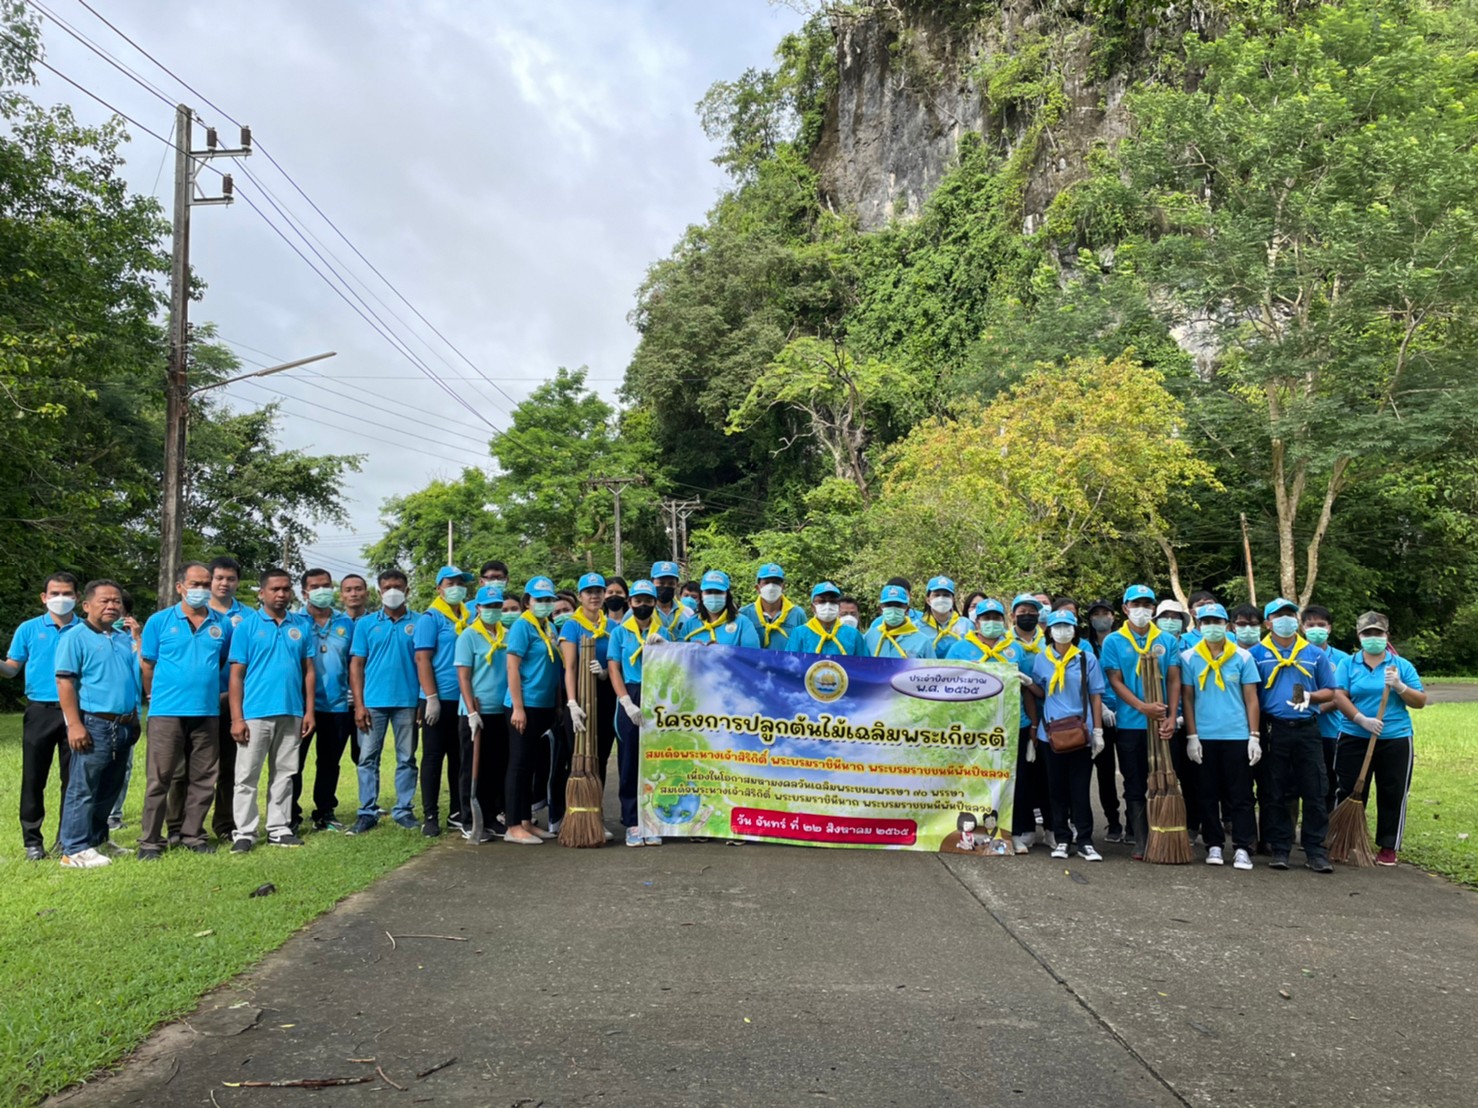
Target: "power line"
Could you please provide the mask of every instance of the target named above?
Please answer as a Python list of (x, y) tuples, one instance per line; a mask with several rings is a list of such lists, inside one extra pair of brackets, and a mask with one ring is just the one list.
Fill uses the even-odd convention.
[(37, 0), (25, 0), (30, 5), (84, 46), (173, 110), (176, 105), (164, 92), (94, 42)]

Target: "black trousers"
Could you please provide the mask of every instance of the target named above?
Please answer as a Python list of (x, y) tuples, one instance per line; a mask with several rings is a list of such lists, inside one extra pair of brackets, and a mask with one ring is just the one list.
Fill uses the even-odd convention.
[(462, 752), (459, 785), (462, 808), (471, 819), (471, 799), (474, 789), (486, 825), (500, 813), (505, 812), (504, 799), (508, 761), (508, 731), (506, 713), (481, 714), (482, 726), (481, 748), (477, 763), (476, 782), (473, 774), (474, 750), (472, 733), (467, 716), (459, 716), (459, 738)]
[(1303, 804), (1301, 843), (1308, 857), (1324, 857), (1329, 814), (1324, 804), (1327, 784), (1322, 739), (1315, 719), (1287, 720), (1274, 716), (1268, 720), (1269, 743), (1263, 759), (1269, 763), (1268, 779), (1270, 796), (1262, 806), (1263, 829), (1273, 855), (1288, 855), (1293, 841), (1292, 807), (1297, 801)]
[(450, 788), (448, 820), (471, 822), (462, 805), (459, 784), (461, 773), (461, 749), (456, 696), (441, 699), (441, 709), (437, 723), (433, 725), (424, 721), (425, 700), (420, 701), (422, 717), (420, 779), (424, 817), (427, 821), (438, 819), (439, 813), (443, 760)]
[(552, 729), (558, 729), (558, 712), (554, 707), (540, 708), (528, 706), (525, 710), (525, 726), (521, 731), (512, 726), (510, 709), (508, 717), (508, 762), (505, 786), (506, 823), (510, 828), (531, 819), (532, 791), (535, 751), (538, 746), (548, 747), (544, 735)]
[(1181, 788), (1187, 811), (1187, 826), (1193, 840), (1197, 830), (1204, 823), (1201, 808), (1200, 766), (1190, 760), (1187, 754), (1187, 735), (1183, 726), (1178, 728), (1169, 743), (1172, 766)]
[(1051, 821), (1051, 799), (1044, 753), (1038, 744), (1035, 761), (1027, 762), (1026, 754), (1034, 740), (1035, 727), (1019, 730), (1018, 745), (1011, 825), (1011, 835), (1016, 836), (1035, 831), (1034, 809), (1041, 809), (1045, 821)]
[(1235, 848), (1252, 851), (1256, 840), (1256, 821), (1254, 815), (1252, 767), (1248, 763), (1248, 746), (1245, 740), (1202, 740), (1203, 761), (1199, 768), (1201, 831), (1206, 847), (1222, 847), (1226, 838), (1221, 816), (1225, 814), (1232, 824), (1232, 841)]
[[(1407, 799), (1411, 782), (1413, 761), (1413, 744), (1410, 738), (1381, 739), (1376, 742), (1363, 799), (1367, 800), (1372, 783), (1376, 791), (1376, 845), (1380, 848), (1399, 850), (1403, 833)], [(1343, 733), (1338, 740), (1335, 765), (1338, 776), (1338, 798), (1342, 799), (1353, 794), (1368, 742), (1364, 737)]]
[(1066, 844), (1070, 840), (1077, 846), (1092, 845), (1093, 817), (1090, 798), (1093, 757), (1090, 746), (1066, 753), (1054, 752), (1048, 743), (1039, 743), (1038, 760), (1044, 762), (1049, 782), (1052, 827), (1058, 844)]
[(1324, 747), (1325, 762), (1328, 776), (1328, 786), (1326, 794), (1326, 808), (1331, 816), (1337, 801), (1337, 791), (1338, 779), (1335, 766), (1338, 737), (1332, 738), (1323, 739)]
[(357, 766), (359, 752), (356, 729), (352, 711), (338, 712), (318, 711), (315, 715), (316, 729), (301, 742), (299, 749), (299, 768), (292, 778), (293, 797), (291, 819), (292, 828), (298, 828), (303, 816), (300, 800), (303, 789), (303, 772), (308, 762), (310, 747), (316, 751), (312, 820), (335, 818), (337, 805), (337, 791), (344, 751), (350, 748), (353, 763)]
[(233, 810), (235, 774), (234, 770), (238, 747), (230, 733), (231, 722), (229, 705), (223, 702), (219, 718), (218, 747), (218, 768), (214, 796), (214, 807), (211, 823), (212, 830), (219, 840), (226, 841), (234, 838), (235, 825)]
[(56, 812), (57, 829), (60, 829), (63, 805), (70, 774), (71, 750), (67, 741), (65, 720), (57, 703), (29, 702), (24, 710), (22, 732), (22, 776), (19, 809), (19, 817), (25, 847), (44, 847), (45, 794), (53, 762), (58, 763), (59, 785)]
[(1104, 733), (1104, 748), (1094, 759), (1099, 802), (1104, 814), (1110, 832), (1121, 828), (1120, 809), (1117, 778), (1117, 752), (1118, 733), (1116, 727), (1106, 726), (1102, 729)]

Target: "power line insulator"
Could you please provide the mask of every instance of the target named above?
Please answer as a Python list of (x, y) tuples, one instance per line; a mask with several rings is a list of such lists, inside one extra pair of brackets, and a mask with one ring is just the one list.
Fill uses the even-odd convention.
[(218, 145), (217, 130), (213, 127), (208, 127), (206, 135), (207, 148), (214, 150)]
[(234, 186), (231, 174), (224, 174), (222, 181), (222, 197), (229, 198), (233, 196), (233, 190)]
[(240, 130), (240, 143), (243, 148), (251, 148), (251, 130), (250, 126), (243, 125)]

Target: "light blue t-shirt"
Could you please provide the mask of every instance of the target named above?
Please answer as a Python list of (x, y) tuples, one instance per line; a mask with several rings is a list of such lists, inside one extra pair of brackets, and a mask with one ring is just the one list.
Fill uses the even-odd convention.
[[(458, 636), (455, 646), (455, 668), (469, 670), (473, 694), (479, 704), (479, 715), (500, 715), (504, 713), (507, 690), (506, 664), (507, 654), (504, 630), (501, 626), (489, 628), (474, 621)], [(468, 715), (468, 705), (459, 694), (459, 715)], [(489, 642), (489, 634), (494, 642)]]
[(642, 636), (639, 626), (634, 617), (630, 617), (622, 623), (613, 627), (609, 636), (608, 655), (620, 659), (623, 679), (628, 686), (641, 684), (646, 643), (654, 635), (661, 640), (672, 641), (672, 637), (665, 627), (659, 626), (655, 618), (650, 622), (646, 641)]
[(679, 642), (683, 641), (687, 633), (695, 624), (693, 613), (681, 603), (674, 603), (672, 612), (664, 613), (660, 607), (655, 609), (654, 616), (672, 641)]
[(78, 629), (60, 637), (54, 656), (54, 676), (70, 676), (77, 684), (79, 706), (82, 712), (125, 715), (139, 711), (141, 678), (131, 635), (120, 631), (99, 632), (78, 619)]
[(603, 668), (607, 662), (610, 633), (615, 624), (601, 612), (596, 622), (596, 632), (586, 628), (573, 613), (559, 630), (559, 639), (561, 643), (568, 642), (575, 644), (577, 662), (579, 657), (578, 648), (582, 640), (594, 636), (596, 660)]
[[(554, 708), (561, 702), (563, 667), (552, 626), (540, 626), (531, 612), (526, 612), (506, 631), (506, 653), (518, 658), (521, 693), (524, 706), (535, 708)], [(511, 690), (504, 693), (504, 705), (513, 708)]]
[[(1032, 676), (1034, 660), (1038, 655), (1029, 653), (1020, 644), (1008, 638), (1000, 641), (1006, 645), (994, 644), (1017, 669), (1028, 677)], [(950, 660), (979, 661), (986, 656), (980, 646), (968, 635), (952, 643), (945, 657)], [(1023, 692), (1020, 699), (1022, 707), (1019, 713), (1019, 728), (1024, 729), (1032, 725), (1025, 708), (1029, 693)]]
[(740, 608), (740, 616), (754, 626), (761, 649), (790, 650), (790, 639), (795, 629), (805, 623), (808, 617), (804, 609), (782, 596), (781, 602), (782, 614), (779, 619), (771, 622), (774, 626), (773, 631), (765, 628), (759, 600)]
[(439, 698), (446, 700), (458, 697), (459, 693), (455, 668), (455, 649), (458, 636), (455, 623), (438, 610), (429, 610), (418, 615), (413, 639), (416, 653), (427, 652), (431, 655), (434, 680)]
[(146, 621), (141, 634), (140, 657), (153, 665), (150, 704), (150, 716), (196, 718), (216, 715), (220, 712), (219, 687), (221, 670), (228, 669), (228, 653), (233, 627), (224, 614), (208, 608), (199, 628), (193, 627), (182, 602), (157, 612)]
[(808, 621), (791, 632), (789, 651), (798, 653), (842, 655), (855, 657), (866, 656), (866, 644), (864, 636), (857, 628), (838, 622), (833, 626), (829, 638), (821, 633), (819, 622)]
[(244, 618), (232, 635), (229, 651), (231, 665), (244, 665), (242, 707), (242, 717), (249, 720), (283, 716), (303, 717), (305, 711), (304, 662), (310, 661), (310, 638), (298, 618), (286, 614), (280, 624), (263, 609)]
[[(1145, 700), (1144, 682), (1139, 668), (1140, 656), (1135, 644), (1141, 649), (1147, 649), (1158, 660), (1161, 671), (1161, 702), (1168, 702), (1169, 670), (1180, 666), (1178, 639), (1152, 626), (1141, 636), (1127, 624), (1122, 628), (1106, 636), (1101, 648), (1100, 661), (1105, 674), (1118, 672), (1127, 689), (1138, 699)], [(1147, 729), (1146, 716), (1121, 698), (1116, 711), (1118, 729), (1129, 730)], [(1132, 643), (1126, 635), (1133, 635)]]
[[(1319, 714), (1319, 728), (1321, 737), (1327, 740), (1337, 740), (1345, 721), (1343, 716), (1332, 704), (1320, 706), (1329, 708)], [(1328, 657), (1336, 675), (1336, 686), (1344, 687), (1340, 674), (1340, 667), (1352, 656), (1347, 652), (1327, 645), (1322, 648)]]
[(25, 663), (24, 688), (27, 699), (33, 702), (57, 703), (58, 697), (55, 675), (55, 651), (60, 640), (85, 622), (74, 613), (67, 622), (58, 626), (49, 612), (17, 625), (7, 652), (8, 659)]
[[(1191, 700), (1199, 739), (1203, 741), (1246, 741), (1251, 733), (1243, 691), (1244, 686), (1260, 686), (1259, 670), (1248, 650), (1232, 645), (1232, 656), (1221, 662), (1220, 671), (1223, 687), (1218, 686), (1215, 673), (1207, 661), (1193, 648), (1182, 653), (1182, 694)], [(1206, 649), (1216, 657), (1229, 643), (1213, 646), (1208, 643)]]
[(695, 618), (690, 623), (682, 641), (695, 642), (705, 645), (720, 645), (746, 647), (760, 649), (759, 638), (754, 626), (750, 621), (740, 618), (730, 623), (713, 628), (709, 628), (706, 622)]
[[(1422, 691), (1423, 685), (1412, 663), (1388, 649), (1383, 660), (1372, 668), (1366, 664), (1363, 651), (1348, 658), (1341, 666), (1337, 679), (1339, 687), (1344, 689), (1360, 714), (1374, 718), (1379, 709), (1381, 696), (1384, 689), (1384, 672), (1387, 665), (1395, 664), (1399, 680), (1412, 689)], [(1410, 712), (1403, 700), (1392, 690), (1382, 717), (1385, 725), (1380, 739), (1411, 738), (1414, 732)], [(1341, 718), (1341, 732), (1368, 739), (1369, 733), (1355, 725), (1353, 721)]]
[(295, 613), (310, 641), (310, 649), (315, 675), (315, 711), (341, 713), (349, 710), (348, 668), (354, 633), (355, 621), (341, 612), (333, 612), (321, 626), (310, 612)]
[(867, 655), (873, 657), (929, 659), (936, 658), (933, 633), (924, 631), (911, 621), (907, 620), (898, 627), (891, 630), (891, 635), (885, 637), (885, 627), (878, 626), (868, 632), (865, 638), (865, 650)]
[[(1090, 651), (1080, 649), (1065, 665), (1062, 688), (1051, 692), (1051, 682), (1056, 671), (1052, 658), (1054, 650), (1050, 646), (1034, 656), (1031, 674), (1036, 685), (1047, 693), (1042, 706), (1044, 724), (1068, 717), (1084, 718), (1086, 727), (1093, 728), (1091, 707), (1085, 717), (1083, 683), (1086, 676), (1088, 696), (1101, 695), (1104, 681), (1098, 661)], [(1044, 727), (1039, 727), (1037, 737), (1042, 741), (1049, 741)]]
[(378, 709), (415, 707), (420, 699), (420, 686), (414, 659), (414, 638), (418, 615), (407, 608), (398, 619), (390, 617), (383, 608), (356, 620), (350, 656), (365, 658), (364, 683), (364, 707)]

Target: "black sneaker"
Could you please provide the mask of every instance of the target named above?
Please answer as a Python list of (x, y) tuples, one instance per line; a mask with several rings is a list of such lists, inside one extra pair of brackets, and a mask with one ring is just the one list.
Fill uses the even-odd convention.
[(1328, 874), (1334, 872), (1334, 868), (1327, 856), (1319, 855), (1313, 855), (1308, 858), (1306, 862), (1306, 867), (1315, 873)]
[(208, 842), (199, 842), (186, 848), (191, 852), (200, 855), (212, 855), (216, 853), (217, 849), (215, 845)]
[(488, 844), (498, 841), (502, 836), (497, 833), (490, 827), (485, 827), (480, 838), (478, 840), (478, 844)]
[(1124, 832), (1122, 827), (1116, 826), (1110, 826), (1105, 836), (1105, 841), (1112, 843), (1122, 843), (1124, 840)]
[(301, 847), (304, 841), (294, 833), (290, 832), (269, 838), (269, 845), (279, 847), (292, 848)]
[(242, 854), (249, 853), (253, 848), (253, 840), (246, 838), (238, 838), (233, 841), (230, 849), (230, 853)]
[(376, 818), (368, 816), (360, 815), (356, 820), (353, 826), (348, 829), (346, 834), (351, 835), (359, 835), (374, 829), (377, 824)]
[(40, 861), (44, 860), (48, 857), (48, 853), (44, 846), (37, 845), (30, 845), (26, 847), (26, 861)]
[(1287, 853), (1274, 853), (1268, 867), (1275, 870), (1289, 870), (1289, 859)]
[(495, 819), (485, 826), (485, 834), (491, 834), (497, 838), (503, 838), (507, 832), (506, 826), (502, 820)]
[(138, 852), (137, 858), (141, 862), (157, 862), (162, 860), (164, 851), (156, 849), (141, 849)]
[(107, 827), (109, 831), (116, 831), (126, 829), (127, 826), (121, 817), (110, 817), (107, 822)]
[(426, 837), (438, 837), (441, 833), (441, 828), (437, 816), (428, 816), (421, 825), (421, 833)]

